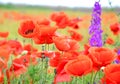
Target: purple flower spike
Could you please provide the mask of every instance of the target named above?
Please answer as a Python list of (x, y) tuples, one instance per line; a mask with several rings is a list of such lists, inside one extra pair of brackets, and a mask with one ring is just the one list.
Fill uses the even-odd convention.
[(102, 37), (101, 23), (101, 17), (100, 19), (101, 13), (101, 4), (100, 6), (99, 2), (95, 2), (92, 14), (92, 18), (90, 27), (89, 28), (89, 33), (91, 37), (89, 40), (91, 46), (102, 47), (103, 46)]
[(120, 55), (120, 49), (118, 49), (117, 54)]
[[(114, 62), (118, 64), (120, 64), (120, 60), (116, 59)], [(120, 56), (120, 49), (117, 50), (117, 55)]]

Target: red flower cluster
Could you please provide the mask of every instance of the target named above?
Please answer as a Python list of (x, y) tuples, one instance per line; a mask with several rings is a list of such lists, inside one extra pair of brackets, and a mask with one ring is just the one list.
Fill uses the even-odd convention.
[[(50, 51), (47, 47), (44, 51), (40, 51), (32, 46), (31, 44), (27, 44), (23, 46), (19, 41), (15, 40), (1, 40), (0, 43), (0, 83), (4, 82), (3, 81), (4, 75), (2, 71), (4, 69), (6, 69), (6, 74), (9, 81), (11, 75), (14, 75), (14, 77), (18, 77), (21, 74), (26, 72), (28, 67), (31, 63), (34, 65), (38, 63), (36, 59), (39, 58), (43, 60), (43, 59), (48, 58), (48, 62), (50, 66), (55, 68), (56, 72), (55, 73), (54, 84), (56, 84), (59, 82), (68, 82), (72, 80), (71, 76), (80, 76), (78, 77), (84, 76), (92, 72), (93, 71), (97, 71), (101, 69), (101, 67), (105, 67), (104, 71), (105, 75), (102, 79), (102, 83), (111, 84), (119, 84), (120, 82), (119, 78), (120, 76), (120, 65), (118, 64), (111, 64), (117, 57), (117, 55), (115, 51), (111, 49), (103, 47), (92, 47), (89, 45), (85, 44), (84, 49), (83, 51), (80, 51), (80, 46), (79, 42), (83, 39), (83, 37), (79, 32), (75, 30), (79, 28), (78, 22), (82, 20), (78, 18), (71, 18), (67, 16), (68, 15), (63, 12), (56, 12), (52, 14), (51, 13), (50, 19), (46, 18), (40, 19), (34, 19), (36, 20), (31, 19), (25, 20), (21, 23), (19, 28), (18, 29), (18, 33), (22, 36), (26, 38), (31, 38), (35, 43), (36, 44), (48, 44), (48, 45), (53, 43), (54, 47), (56, 51)], [(115, 34), (119, 34), (120, 27), (119, 23), (117, 23), (110, 26), (111, 31)], [(68, 29), (68, 35), (63, 35), (59, 34), (57, 30), (63, 29), (67, 27), (73, 28), (75, 29)], [(8, 36), (8, 32), (0, 32), (0, 37), (5, 38), (9, 37)], [(107, 38), (106, 41), (107, 44), (114, 44), (114, 42), (111, 38)], [(11, 66), (6, 65), (11, 57), (12, 54), (13, 56)], [(51, 23), (53, 22), (57, 23), (54, 25)], [(25, 53), (22, 52), (27, 52)], [(43, 56), (44, 53), (44, 58)]]
[(57, 26), (60, 28), (66, 28), (67, 26), (71, 27), (75, 29), (78, 29), (79, 27), (78, 22), (82, 21), (82, 19), (76, 18), (71, 19), (63, 12), (56, 12), (52, 14), (51, 15), (51, 20), (55, 21)]
[[(36, 60), (37, 56), (37, 52), (38, 54), (37, 50), (31, 48), (29, 44), (29, 47), (28, 45), (22, 46), (22, 45), (19, 41), (13, 40), (0, 40), (0, 83), (4, 82), (3, 81), (4, 75), (3, 70), (6, 70), (6, 74), (9, 82), (9, 80), (11, 75), (15, 77), (20, 75), (21, 74), (22, 74), (27, 71), (27, 68), (30, 64), (30, 62), (34, 64), (38, 63), (37, 62)], [(9, 64), (8, 66), (8, 61), (10, 60), (12, 61), (10, 66)], [(23, 54), (21, 53), (25, 51), (29, 53)]]
[(111, 24), (110, 27), (110, 28), (114, 35), (116, 35), (120, 33), (120, 23), (113, 23), (115, 24)]

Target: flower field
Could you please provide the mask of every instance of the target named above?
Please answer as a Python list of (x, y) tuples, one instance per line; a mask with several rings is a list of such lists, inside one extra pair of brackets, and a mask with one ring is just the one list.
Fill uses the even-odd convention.
[(111, 9), (106, 10), (102, 9), (102, 8), (98, 1), (94, 3), (93, 9), (88, 11), (76, 10), (72, 10), (68, 9), (60, 10), (59, 11), (53, 8), (32, 7), (16, 6), (0, 6), (0, 84), (120, 84), (120, 44), (120, 14)]

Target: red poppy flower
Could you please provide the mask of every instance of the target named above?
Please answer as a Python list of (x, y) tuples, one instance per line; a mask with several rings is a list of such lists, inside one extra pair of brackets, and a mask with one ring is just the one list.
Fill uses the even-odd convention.
[(5, 38), (7, 38), (9, 34), (9, 32), (0, 32), (0, 37)]
[(22, 22), (18, 30), (18, 33), (22, 36), (27, 38), (31, 38), (37, 34), (38, 32), (38, 31), (35, 24), (32, 20), (26, 20)]
[(89, 51), (88, 51), (90, 47), (90, 45), (88, 44), (84, 44), (84, 49), (83, 54), (88, 55), (89, 53)]
[(44, 53), (46, 57), (53, 58), (57, 56), (58, 57), (59, 57), (61, 53), (58, 51), (43, 51), (43, 53)]
[(99, 47), (91, 47), (89, 50), (89, 56), (92, 60), (93, 61), (93, 65), (95, 69), (99, 69), (103, 66), (105, 66), (109, 64), (115, 59), (117, 54), (112, 50), (111, 50), (107, 48)]
[(1, 57), (4, 61), (8, 61), (11, 53), (12, 53), (11, 49), (8, 47), (0, 47), (0, 59)]
[(72, 39), (75, 39), (77, 41), (81, 41), (83, 38), (83, 36), (79, 33), (73, 30), (69, 30), (68, 32), (70, 33)]
[(55, 21), (57, 26), (60, 28), (64, 28), (68, 25), (69, 21), (69, 19), (67, 15), (63, 12), (56, 12), (52, 14), (51, 15), (51, 20)]
[(23, 49), (28, 51), (27, 55), (28, 53), (29, 55), (34, 52), (35, 52), (39, 51), (30, 44), (26, 44), (24, 47), (25, 48)]
[[(76, 58), (78, 58), (76, 57), (80, 55), (79, 54), (81, 53), (77, 52), (73, 51), (75, 52), (63, 52), (62, 54), (59, 52), (55, 52), (55, 53), (51, 55), (50, 60), (49, 62), (52, 67), (56, 67), (60, 64), (58, 63), (61, 63), (61, 61), (66, 60), (72, 60)], [(46, 55), (46, 54), (45, 53), (45, 55)]]
[(78, 23), (83, 20), (79, 18), (73, 18), (75, 19), (71, 19), (68, 24), (68, 26), (69, 26), (75, 29), (78, 29), (79, 27)]
[(109, 66), (105, 67), (104, 71), (105, 75), (102, 79), (102, 81), (103, 83), (101, 84), (120, 84), (120, 64), (110, 64), (112, 65), (107, 65)]
[(16, 77), (26, 72), (27, 70), (25, 66), (24, 65), (13, 62), (13, 64), (11, 66), (9, 74), (10, 76), (13, 75)]
[(61, 56), (61, 60), (71, 60), (75, 59), (79, 56), (80, 52), (72, 51), (70, 52), (63, 52)]
[(60, 62), (56, 69), (56, 74), (54, 80), (54, 84), (57, 84), (59, 82), (67, 82), (71, 80), (70, 77), (70, 75), (65, 72), (64, 67), (68, 61), (66, 60), (64, 60)]
[(60, 53), (56, 53), (54, 54), (50, 57), (50, 58), (49, 62), (50, 66), (55, 67), (57, 67), (60, 62), (60, 58), (61, 54)]
[(37, 27), (39, 30), (39, 34), (37, 35), (42, 36), (47, 36), (54, 35), (54, 34), (57, 29), (58, 28), (54, 26), (54, 27), (47, 25), (38, 25)]
[(21, 53), (23, 49), (21, 43), (19, 41), (15, 40), (7, 40), (9, 41), (5, 40), (1, 40), (3, 41), (0, 41), (0, 48), (2, 48), (8, 50), (10, 54), (14, 54), (16, 56)]
[(110, 45), (114, 44), (114, 40), (112, 38), (109, 37), (106, 39), (106, 43)]
[(20, 42), (16, 40), (9, 40), (7, 43), (7, 44), (11, 49), (12, 50), (12, 54), (14, 54), (16, 56), (20, 54), (23, 50), (23, 48)]
[(120, 31), (120, 23), (113, 23), (115, 24), (111, 24), (110, 27), (110, 28), (114, 35), (117, 35)]
[(44, 55), (44, 56), (49, 58), (52, 59), (57, 56), (58, 58), (59, 56), (57, 55), (60, 55), (60, 52), (56, 51), (43, 51), (41, 52), (35, 52), (34, 54), (38, 55), (37, 56), (37, 57), (42, 58), (43, 53)]
[[(91, 59), (84, 55), (80, 55), (80, 56), (77, 57), (79, 58), (72, 60), (68, 61), (68, 63), (64, 66), (66, 67), (64, 67), (66, 72), (72, 75), (76, 76), (80, 76), (85, 75), (90, 72), (91, 72), (92, 68), (92, 63)], [(83, 66), (84, 66), (84, 67), (83, 68)]]
[(42, 18), (44, 19), (37, 19), (37, 21), (36, 21), (38, 25), (50, 25), (50, 21), (46, 18)]
[(36, 27), (39, 29), (39, 34), (37, 35), (32, 38), (36, 44), (46, 44), (44, 43), (49, 44), (53, 43), (53, 39), (52, 38), (55, 34), (55, 32), (57, 28), (58, 27), (53, 27), (46, 25), (40, 25)]
[(7, 42), (7, 40), (0, 40), (0, 46), (2, 46), (6, 44)]
[(32, 38), (36, 44), (49, 44), (53, 43), (53, 41), (52, 36), (35, 36), (37, 37)]
[(53, 39), (53, 43), (54, 41), (55, 45), (57, 48), (58, 49), (61, 51), (75, 51), (79, 49), (79, 43), (75, 40), (68, 38), (64, 37), (60, 36), (62, 37), (54, 37)]
[(36, 54), (34, 57), (34, 54), (29, 55), (27, 54), (25, 55), (24, 55), (20, 57), (13, 60), (13, 64), (14, 63), (26, 66), (26, 67), (30, 65), (30, 63), (35, 64), (36, 64), (36, 56), (35, 58)]

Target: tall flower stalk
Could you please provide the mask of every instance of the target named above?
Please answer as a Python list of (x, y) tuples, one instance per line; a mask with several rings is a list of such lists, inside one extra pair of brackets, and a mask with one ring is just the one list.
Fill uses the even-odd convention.
[[(102, 47), (103, 46), (102, 37), (101, 21), (101, 16), (100, 18), (101, 14), (101, 9), (102, 11), (101, 6), (99, 3), (99, 1), (97, 2), (95, 2), (94, 7), (92, 13), (92, 17), (91, 24), (89, 28), (89, 32), (90, 36), (89, 42), (90, 46), (97, 47)], [(97, 75), (98, 72), (94, 73), (92, 73), (91, 76), (90, 84), (94, 84), (96, 79)]]
[(101, 17), (100, 19), (101, 13), (101, 4), (100, 6), (99, 2), (95, 2), (92, 14), (92, 18), (90, 27), (89, 28), (89, 33), (91, 37), (89, 40), (91, 46), (94, 46), (99, 47), (103, 46), (102, 37), (101, 23)]

